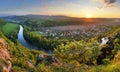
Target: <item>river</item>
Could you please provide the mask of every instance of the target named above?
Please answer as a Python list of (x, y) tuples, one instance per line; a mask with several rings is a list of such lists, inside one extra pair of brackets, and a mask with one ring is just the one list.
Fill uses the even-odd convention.
[[(24, 37), (23, 32), (24, 31), (22, 25), (19, 25), (20, 28), (18, 34), (18, 39), (21, 44), (27, 48), (32, 49), (39, 50), (39, 48), (27, 42)], [(49, 54), (53, 53), (52, 52), (51, 50), (47, 51), (43, 49), (40, 49), (43, 51)]]
[(20, 28), (18, 35), (18, 39), (21, 44), (26, 47), (30, 49), (34, 49), (38, 50), (38, 48), (32, 45), (25, 40), (23, 33), (23, 29), (22, 25), (19, 26)]

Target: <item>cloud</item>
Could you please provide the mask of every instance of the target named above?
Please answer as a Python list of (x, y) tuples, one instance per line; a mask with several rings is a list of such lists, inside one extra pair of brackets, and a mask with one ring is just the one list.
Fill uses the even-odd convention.
[(102, 0), (107, 4), (111, 4), (116, 3), (116, 0)]
[(117, 6), (116, 3), (118, 1), (114, 0), (103, 0), (103, 3), (105, 7), (116, 7)]
[(98, 2), (102, 4), (102, 6), (98, 8), (103, 8), (112, 7), (117, 7), (116, 2), (118, 1), (116, 0), (91, 0), (94, 2)]

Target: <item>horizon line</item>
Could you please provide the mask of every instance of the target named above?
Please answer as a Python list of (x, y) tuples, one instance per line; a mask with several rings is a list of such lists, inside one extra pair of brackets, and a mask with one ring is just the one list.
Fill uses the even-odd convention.
[(84, 18), (88, 19), (99, 18), (99, 19), (102, 18), (100, 19), (104, 18), (108, 19), (106, 18), (110, 19), (115, 18), (113, 19), (118, 18), (120, 18), (120, 17), (93, 17), (89, 18), (85, 17), (80, 17), (74, 16), (62, 15), (58, 14), (60, 15), (54, 15), (42, 14), (0, 14), (0, 18), (1, 17), (14, 16), (20, 16), (33, 15), (37, 15), (50, 16), (63, 16), (73, 18)]

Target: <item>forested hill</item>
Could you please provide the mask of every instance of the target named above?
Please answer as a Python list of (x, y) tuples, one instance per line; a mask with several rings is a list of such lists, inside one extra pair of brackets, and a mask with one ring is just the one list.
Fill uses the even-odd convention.
[(62, 16), (63, 15), (59, 16), (61, 15), (56, 16), (42, 15), (34, 15), (30, 14), (28, 15), (15, 15), (3, 17), (2, 18), (6, 20), (13, 20), (18, 21), (19, 20), (20, 21), (28, 19), (68, 19), (72, 17)]

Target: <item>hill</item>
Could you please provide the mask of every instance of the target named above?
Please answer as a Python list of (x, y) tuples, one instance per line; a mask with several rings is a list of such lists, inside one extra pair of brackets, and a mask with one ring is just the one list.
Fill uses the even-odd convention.
[(42, 15), (34, 15), (30, 14), (28, 15), (15, 15), (3, 17), (2, 18), (8, 21), (17, 22), (18, 23), (25, 20), (32, 19), (67, 19), (71, 17), (63, 16), (62, 15), (60, 16), (61, 15), (56, 16)]

